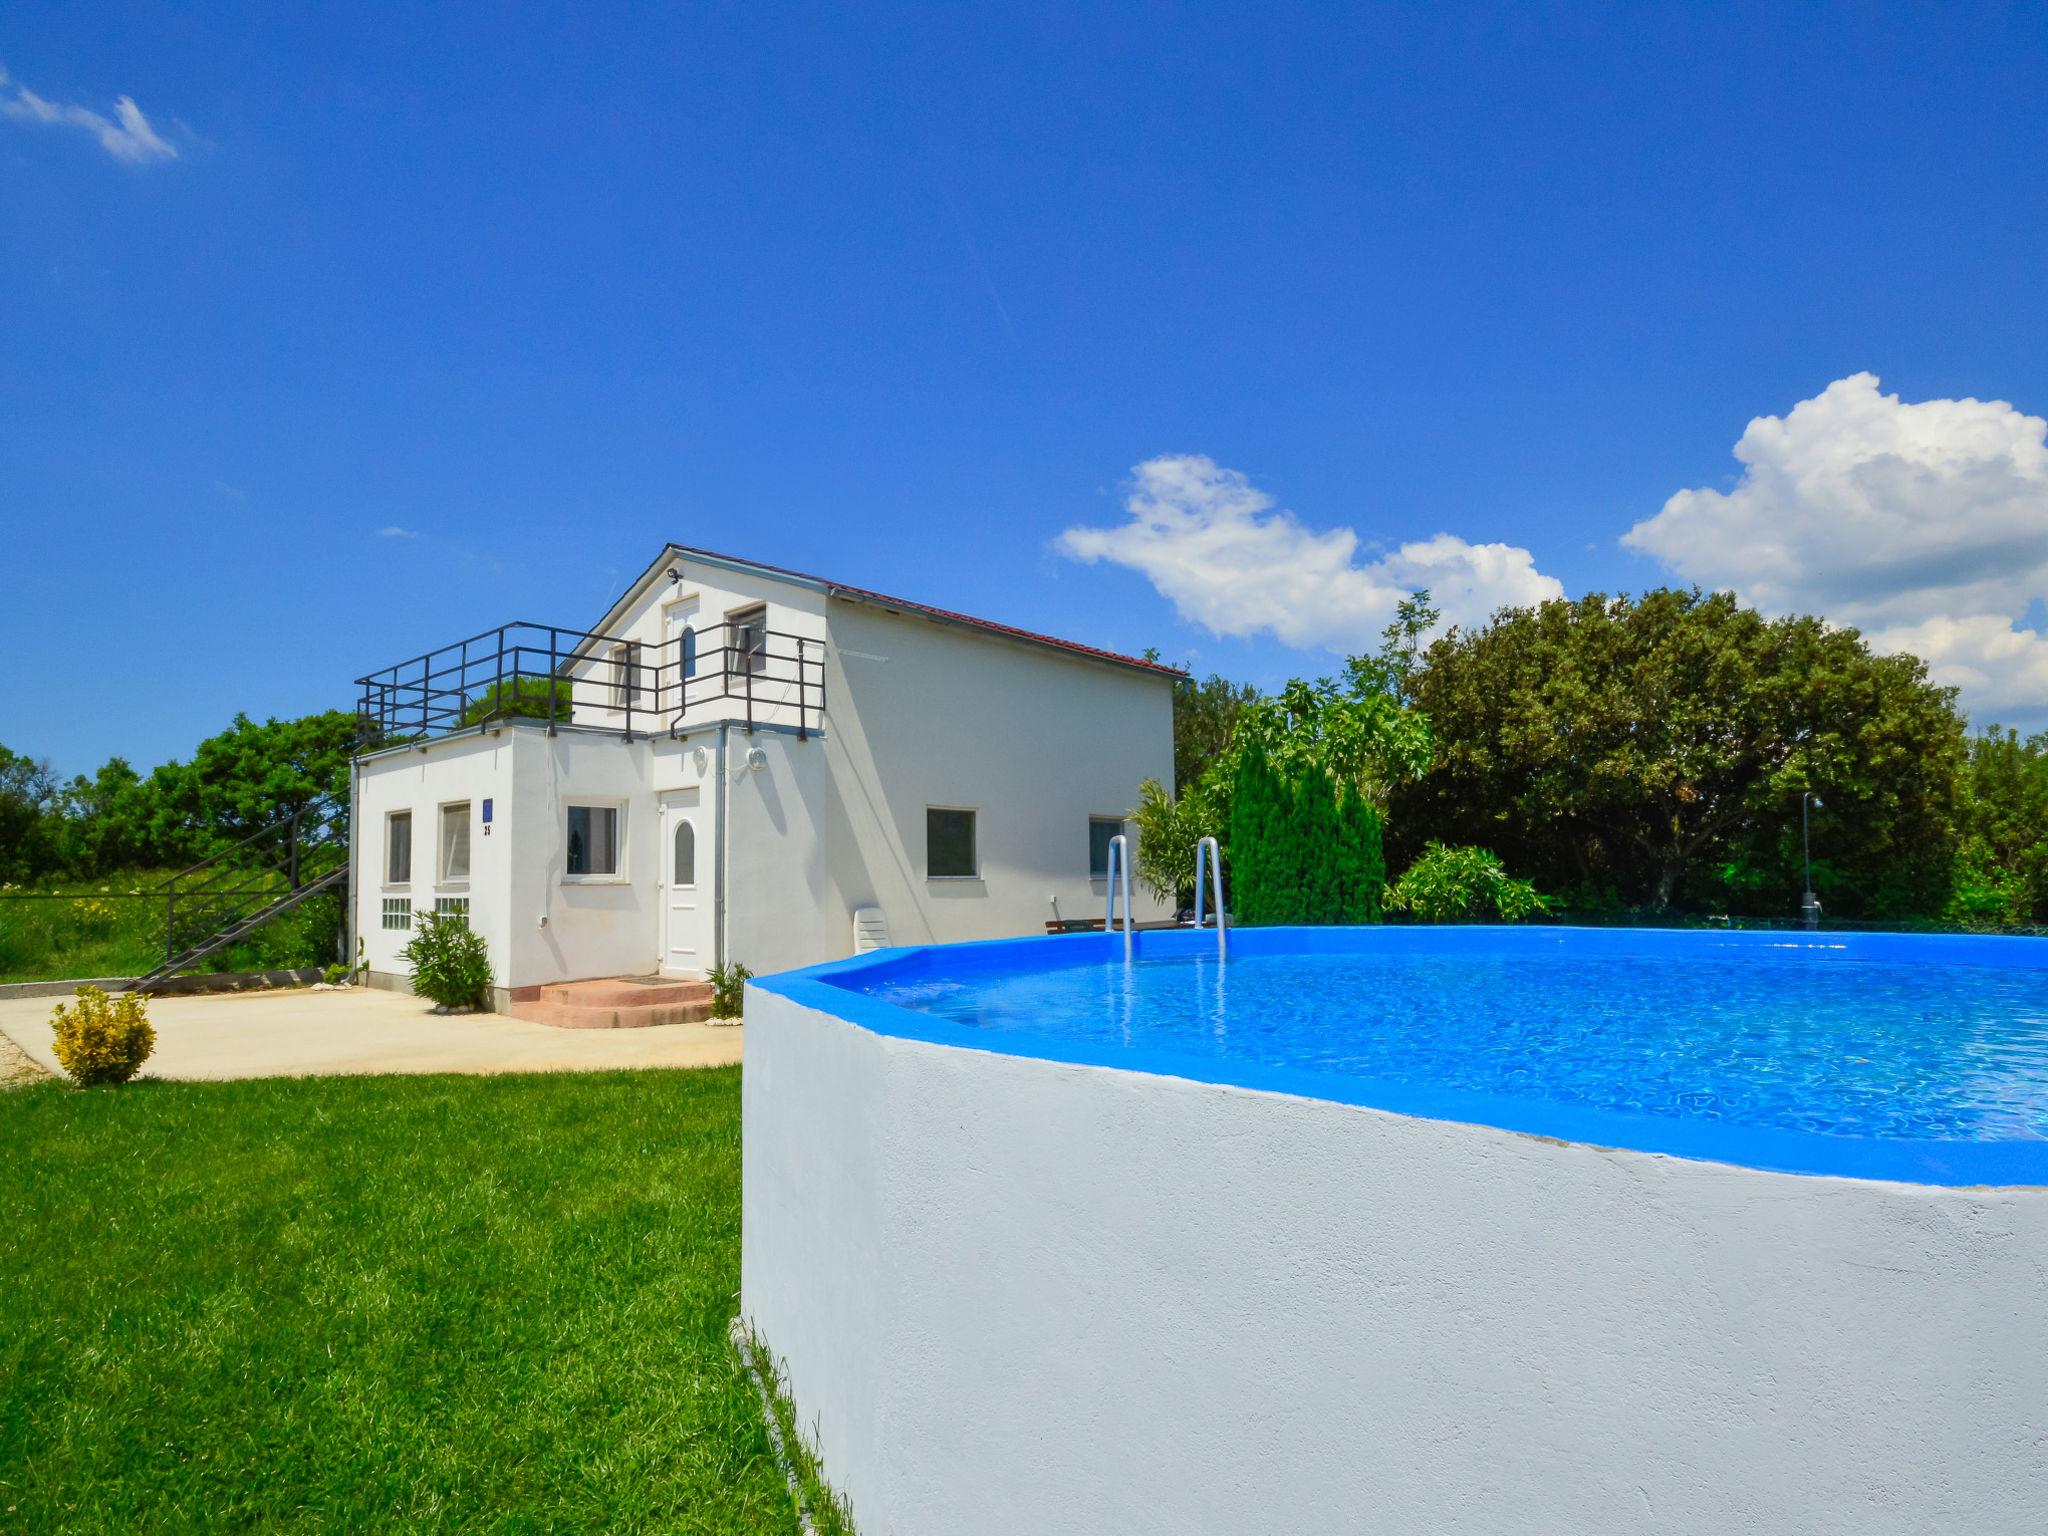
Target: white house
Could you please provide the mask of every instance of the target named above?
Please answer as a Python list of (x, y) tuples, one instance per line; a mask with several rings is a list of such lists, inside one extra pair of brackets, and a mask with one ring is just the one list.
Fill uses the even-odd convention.
[[(488, 944), (501, 1008), (558, 981), (659, 974), (693, 978), (720, 961), (766, 974), (884, 943), (940, 942), (1042, 932), (1047, 921), (1102, 915), (1107, 849), (1148, 776), (1171, 785), (1173, 669), (766, 565), (671, 544), (590, 631), (511, 624), (360, 679), (359, 711), (374, 745), (356, 760), (352, 792), (353, 922), (373, 984), (408, 985), (402, 950), (421, 912), (460, 911)], [(1139, 891), (1139, 920), (1167, 915)]]

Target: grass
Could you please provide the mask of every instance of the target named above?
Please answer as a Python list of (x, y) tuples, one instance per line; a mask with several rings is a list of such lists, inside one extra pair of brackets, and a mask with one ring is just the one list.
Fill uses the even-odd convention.
[(790, 1501), (769, 1447), (754, 1388), (726, 1337), (739, 1283), (739, 1068), (707, 1071), (450, 1078), (341, 1078), (209, 1084), (145, 1083), (88, 1093), (45, 1083), (0, 1100), (0, 1531), (795, 1531)]
[[(0, 891), (0, 982), (142, 975), (164, 959), (165, 906), (161, 899), (135, 899), (128, 893), (148, 890), (165, 878), (162, 872), (136, 870), (94, 881), (45, 883), (33, 892)], [(321, 965), (333, 959), (339, 914), (338, 898), (323, 892), (203, 964), (202, 969), (227, 971), (277, 969)]]

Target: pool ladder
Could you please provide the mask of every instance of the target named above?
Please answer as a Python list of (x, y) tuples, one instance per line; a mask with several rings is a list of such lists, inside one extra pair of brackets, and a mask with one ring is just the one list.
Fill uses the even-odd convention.
[[(1127, 836), (1120, 833), (1111, 839), (1106, 874), (1108, 887), (1105, 916), (1105, 933), (1117, 932), (1118, 897), (1121, 893), (1122, 927), (1126, 959), (1131, 958), (1134, 938)], [(1204, 924), (1205, 873), (1213, 896), (1219, 959), (1227, 954), (1227, 920), (1221, 883), (1220, 852), (1215, 836), (1201, 838), (1196, 845), (1194, 925), (1198, 931)]]
[(1106, 871), (1108, 888), (1105, 918), (1105, 932), (1115, 932), (1119, 889), (1122, 895), (1124, 949), (1127, 962), (1131, 958), (1134, 938), (1127, 836), (1119, 834), (1110, 839), (1108, 863)]
[(1205, 866), (1213, 891), (1219, 959), (1227, 953), (1227, 921), (1221, 883), (1220, 852), (1215, 836), (1204, 836), (1196, 844), (1194, 926), (1198, 931), (1204, 924)]

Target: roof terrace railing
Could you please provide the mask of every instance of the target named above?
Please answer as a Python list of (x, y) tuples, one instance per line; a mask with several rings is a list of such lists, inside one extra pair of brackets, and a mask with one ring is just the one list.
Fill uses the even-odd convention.
[(552, 731), (564, 725), (615, 731), (631, 740), (721, 718), (740, 722), (751, 732), (759, 725), (793, 725), (801, 738), (822, 726), (825, 701), (823, 640), (774, 630), (744, 619), (690, 630), (664, 643), (650, 643), (522, 621), (486, 631), (358, 678), (357, 717), (364, 739), (391, 742), (445, 735), (511, 718), (544, 720)]

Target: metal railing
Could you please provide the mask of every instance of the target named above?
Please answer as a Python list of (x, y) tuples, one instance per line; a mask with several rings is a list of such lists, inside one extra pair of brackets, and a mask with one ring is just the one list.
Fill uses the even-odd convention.
[(738, 719), (750, 732), (760, 724), (793, 725), (800, 738), (822, 726), (825, 703), (825, 647), (822, 639), (771, 630), (750, 622), (723, 622), (655, 644), (522, 621), (498, 627), (358, 678), (357, 716), (363, 737), (388, 743), (448, 734), (510, 718), (545, 720), (551, 732), (563, 725), (616, 731), (631, 739), (717, 718)]
[(238, 936), (316, 889), (330, 888), (346, 877), (348, 834), (346, 806), (319, 800), (253, 832), (211, 856), (170, 876), (154, 890), (165, 903), (165, 961), (150, 977), (157, 977), (218, 947), (224, 936)]

